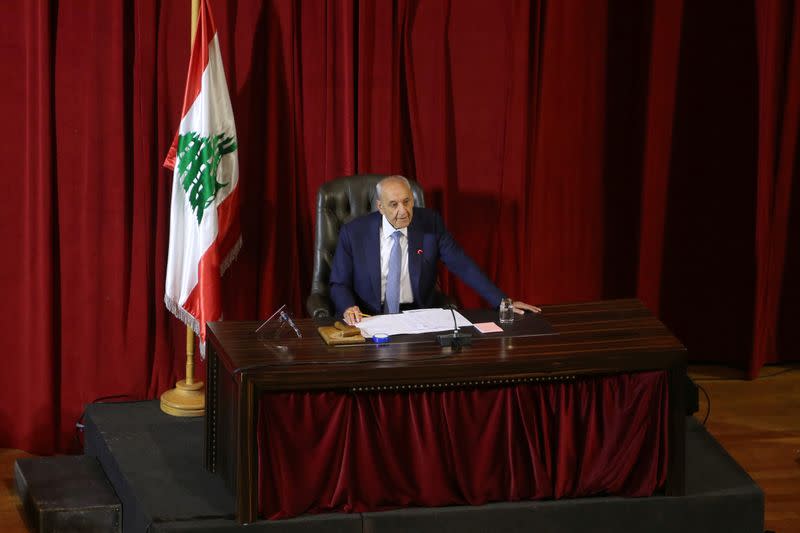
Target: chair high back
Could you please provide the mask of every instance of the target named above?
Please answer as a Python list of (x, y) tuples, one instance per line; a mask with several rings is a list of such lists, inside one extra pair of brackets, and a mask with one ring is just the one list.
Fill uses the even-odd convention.
[[(329, 286), (331, 267), (338, 240), (339, 232), (342, 225), (359, 216), (376, 210), (376, 184), (388, 175), (362, 174), (337, 178), (323, 184), (318, 191), (317, 200), (317, 213), (313, 271), (311, 292), (306, 303), (307, 311), (311, 317), (318, 318), (332, 316)], [(416, 182), (410, 180), (415, 206), (424, 207), (424, 194), (421, 188)]]

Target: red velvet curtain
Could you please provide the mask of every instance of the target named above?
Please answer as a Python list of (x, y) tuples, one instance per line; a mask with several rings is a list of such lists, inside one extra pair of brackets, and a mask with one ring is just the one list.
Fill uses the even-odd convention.
[[(763, 363), (798, 358), (800, 334), (791, 324), (800, 296), (800, 257), (797, 177), (799, 0), (689, 3), (671, 0), (514, 1), (499, 2), (421, 0), (263, 1), (212, 0), (239, 132), (244, 249), (224, 280), (226, 318), (261, 318), (283, 302), (301, 314), (311, 277), (315, 191), (326, 179), (357, 172), (401, 172), (422, 182), (429, 204), (442, 212), (454, 236), (500, 286), (516, 297), (538, 303), (639, 296), (687, 346), (693, 359), (725, 362), (756, 373)], [(0, 267), (6, 349), (0, 379), (0, 445), (44, 452), (69, 449), (83, 405), (100, 397), (154, 398), (183, 373), (184, 329), (162, 306), (171, 179), (160, 166), (178, 123), (189, 50), (189, 1), (117, 0), (78, 5), (70, 2), (11, 0), (0, 20), (0, 55), (6, 76), (0, 87), (3, 122), (0, 144), (3, 165), (2, 238), (9, 248)], [(481, 305), (477, 296), (449, 275), (442, 283), (468, 306)]]
[(258, 428), (258, 452), (259, 514), (266, 519), (284, 519), (308, 513), (338, 512), (368, 512), (404, 507), (462, 505), (481, 505), (496, 501), (518, 501), (599, 495), (648, 496), (664, 486), (667, 473), (667, 427), (669, 402), (666, 370), (544, 384), (534, 383), (491, 388), (414, 392), (351, 393), (343, 392), (293, 392), (264, 394), (259, 401)]

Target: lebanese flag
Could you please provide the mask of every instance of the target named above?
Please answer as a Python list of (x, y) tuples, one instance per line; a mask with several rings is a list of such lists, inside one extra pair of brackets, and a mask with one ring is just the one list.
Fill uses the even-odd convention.
[(237, 135), (216, 30), (207, 0), (201, 0), (197, 32), (193, 44), (179, 130), (163, 165), (174, 170), (172, 191), (169, 247), (164, 299), (168, 309), (196, 332), (200, 339), (201, 356), (205, 357), (206, 323), (222, 319), (221, 292), (221, 277), (242, 246), (239, 220)]

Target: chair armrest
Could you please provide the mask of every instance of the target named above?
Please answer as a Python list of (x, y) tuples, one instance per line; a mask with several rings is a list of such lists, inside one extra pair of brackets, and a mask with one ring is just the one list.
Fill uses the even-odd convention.
[(307, 299), (306, 306), (306, 310), (311, 318), (327, 318), (332, 316), (330, 301), (329, 297), (317, 292), (312, 292)]

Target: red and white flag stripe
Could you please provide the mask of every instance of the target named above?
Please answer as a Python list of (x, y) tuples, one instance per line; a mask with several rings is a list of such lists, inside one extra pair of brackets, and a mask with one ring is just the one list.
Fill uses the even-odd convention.
[(164, 165), (174, 170), (171, 206), (169, 249), (164, 299), (168, 309), (197, 333), (200, 339), (201, 354), (205, 355), (206, 323), (222, 319), (221, 290), (221, 277), (242, 246), (238, 207), (238, 140), (216, 30), (207, 0), (201, 0), (197, 32), (192, 49), (184, 98), (182, 120)]

